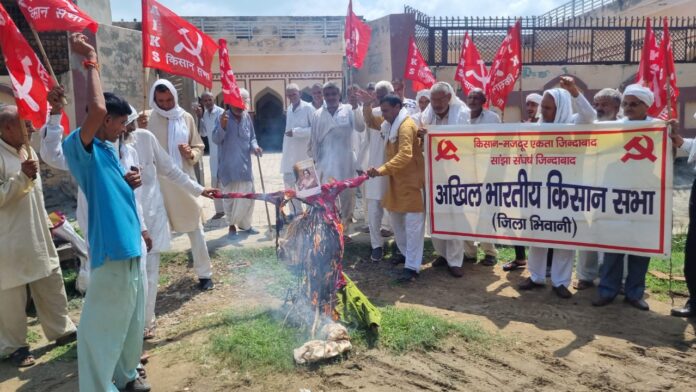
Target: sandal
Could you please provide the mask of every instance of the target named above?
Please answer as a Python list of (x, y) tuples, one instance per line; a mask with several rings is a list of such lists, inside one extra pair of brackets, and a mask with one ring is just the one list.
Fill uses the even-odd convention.
[(518, 260), (513, 260), (504, 264), (502, 267), (503, 271), (512, 271), (518, 269), (524, 268), (527, 265), (526, 260), (523, 264)]
[(21, 347), (12, 353), (9, 358), (13, 365), (17, 367), (27, 367), (31, 366), (35, 364), (35, 359), (30, 352), (28, 347)]

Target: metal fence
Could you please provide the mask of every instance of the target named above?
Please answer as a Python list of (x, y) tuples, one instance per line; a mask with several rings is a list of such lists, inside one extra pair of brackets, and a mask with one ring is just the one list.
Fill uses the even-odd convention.
[(301, 36), (310, 37), (335, 38), (343, 36), (344, 22), (345, 17), (295, 17), (273, 18), (243, 17), (185, 17), (189, 22), (206, 33), (215, 36), (224, 36), (236, 39), (248, 39), (276, 37), (293, 39)]
[[(546, 17), (520, 17), (522, 28), (522, 57), (525, 65), (602, 64), (630, 64), (639, 62), (644, 39), (646, 17), (610, 17), (596, 18), (584, 17), (565, 20)], [(471, 37), (485, 62), (490, 63), (510, 27), (518, 19), (507, 17), (430, 17), (410, 7), (405, 7), (405, 13), (414, 15), (416, 43), (429, 65), (441, 66), (454, 65), (458, 62), (465, 32)], [(680, 63), (696, 62), (696, 17), (671, 17), (669, 23), (675, 62)], [(662, 34), (662, 19), (652, 19), (653, 28), (659, 42)]]

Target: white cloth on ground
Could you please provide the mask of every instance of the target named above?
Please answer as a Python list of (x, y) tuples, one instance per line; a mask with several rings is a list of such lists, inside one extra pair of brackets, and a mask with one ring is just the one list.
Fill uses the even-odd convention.
[(400, 251), (405, 257), (405, 268), (419, 272), (421, 267), (423, 256), (425, 214), (421, 212), (413, 213), (403, 213), (389, 212), (396, 243)]

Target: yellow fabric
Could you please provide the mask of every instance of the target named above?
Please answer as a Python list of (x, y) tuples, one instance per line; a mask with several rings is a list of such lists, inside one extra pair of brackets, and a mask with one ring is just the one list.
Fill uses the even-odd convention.
[(422, 192), (424, 187), (424, 180), (425, 169), (421, 143), (417, 135), (418, 126), (411, 118), (407, 118), (400, 126), (398, 138), (396, 143), (387, 142), (386, 149), (386, 163), (378, 169), (380, 175), (390, 176), (386, 193), (382, 201), (383, 207), (392, 212), (402, 213), (415, 212), (424, 212), (424, 208)]
[[(196, 230), (203, 220), (202, 209), (198, 203), (197, 196), (192, 196), (190, 192), (160, 175), (159, 180), (170, 224), (175, 232), (186, 233)], [(193, 152), (193, 159), (182, 159), (183, 163), (182, 170), (192, 179), (196, 182), (194, 167), (203, 154), (204, 145), (196, 127), (195, 121), (191, 115), (186, 112), (185, 120), (189, 130), (189, 144)], [(149, 116), (148, 130), (153, 133), (164, 150), (168, 152), (168, 119), (153, 111)]]
[[(21, 163), (26, 155), (26, 150), (21, 150), (22, 156), (11, 146), (0, 139), (0, 248), (4, 254), (0, 257), (0, 290), (5, 290), (32, 282), (49, 276), (54, 269), (59, 267), (59, 259), (49, 229), (49, 218), (45, 209), (40, 174), (33, 181), (21, 172)], [(36, 153), (32, 150), (32, 159), (38, 160)]]

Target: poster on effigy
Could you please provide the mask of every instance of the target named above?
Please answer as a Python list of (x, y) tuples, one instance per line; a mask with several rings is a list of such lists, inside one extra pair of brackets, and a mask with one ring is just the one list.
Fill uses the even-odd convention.
[(672, 200), (672, 148), (665, 122), (637, 121), (633, 122), (609, 122), (585, 125), (539, 124), (497, 124), (440, 126), (429, 129), (425, 145), (428, 230), (434, 238), (449, 238), (532, 246), (612, 252), (661, 257), (669, 257), (671, 250)]
[(296, 163), (293, 167), (296, 182), (295, 183), (295, 188), (297, 196), (302, 197), (307, 197), (321, 193), (321, 188), (313, 159), (307, 159)]

